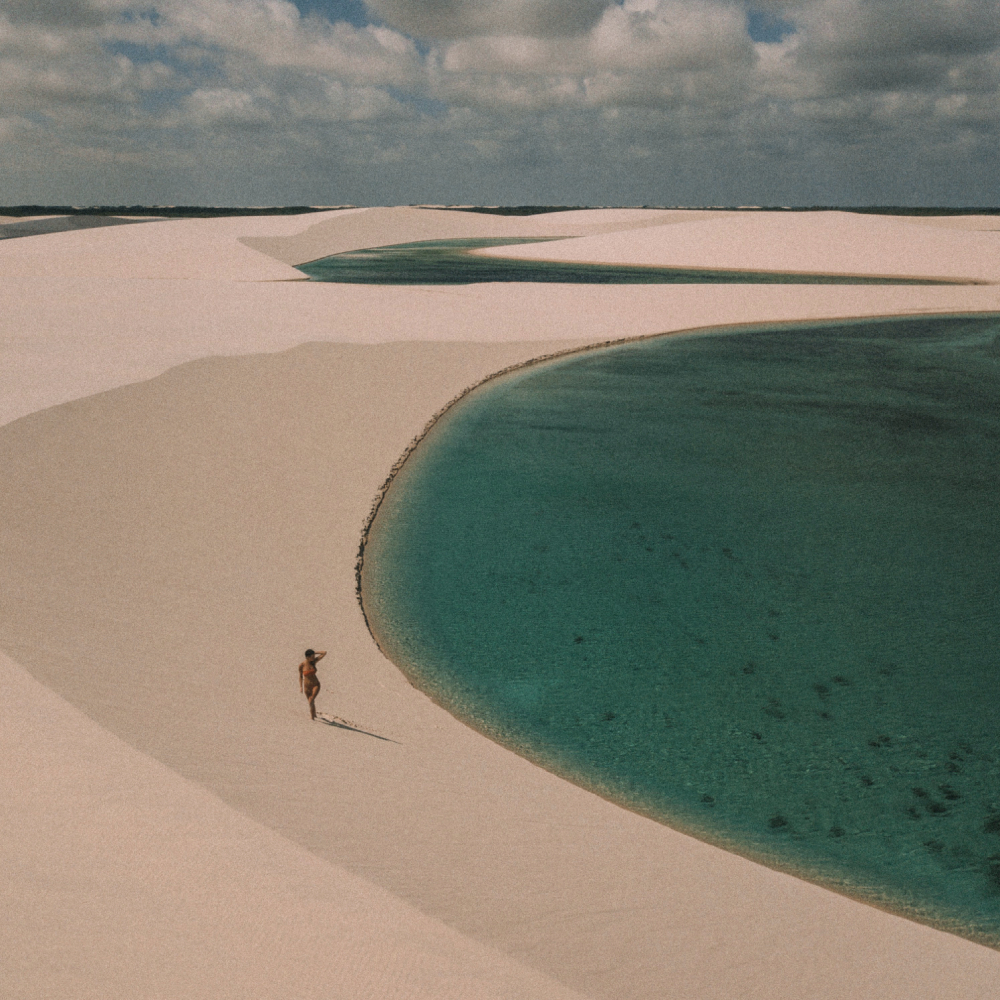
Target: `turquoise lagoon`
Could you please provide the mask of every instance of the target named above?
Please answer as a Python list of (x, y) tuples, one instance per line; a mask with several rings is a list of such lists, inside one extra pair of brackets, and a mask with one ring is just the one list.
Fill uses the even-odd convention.
[(480, 248), (548, 241), (555, 238), (509, 238), (472, 238), (416, 242), (345, 252), (297, 266), (314, 281), (371, 284), (459, 284), (483, 282), (562, 282), (606, 284), (721, 283), (894, 284), (938, 284), (942, 282), (919, 279), (857, 277), (853, 276), (584, 264), (565, 262), (517, 260), (472, 255), (469, 251)]
[(526, 757), (622, 805), (782, 870), (992, 946), (1000, 944), (1000, 665), (997, 602), (1000, 570), (1000, 317), (877, 320), (736, 330), (642, 340), (527, 366), (483, 384), (452, 407), (409, 456), (385, 495), (363, 552), (362, 591), (365, 611), (381, 645), (417, 686), (470, 725)]

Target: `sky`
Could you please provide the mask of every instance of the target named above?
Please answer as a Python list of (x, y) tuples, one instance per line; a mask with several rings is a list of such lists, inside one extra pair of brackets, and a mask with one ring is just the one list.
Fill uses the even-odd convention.
[(711, 205), (1000, 205), (1000, 4), (993, 0), (456, 0), (0, 0), (0, 204), (342, 205), (405, 204)]

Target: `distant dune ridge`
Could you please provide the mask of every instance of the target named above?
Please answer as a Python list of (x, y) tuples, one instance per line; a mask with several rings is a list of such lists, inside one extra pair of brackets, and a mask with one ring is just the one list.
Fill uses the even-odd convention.
[[(1000, 311), (999, 234), (933, 222), (845, 214), (743, 215), (608, 209), (516, 217), (406, 208), (341, 210), (297, 216), (178, 220), (42, 234), (0, 242), (0, 283), (5, 311), (0, 372), (0, 582), (4, 830), (0, 850), (9, 896), (0, 916), (0, 980), (11, 997), (143, 997), (602, 998), (988, 1000), (1000, 979), (1000, 953), (875, 910), (710, 847), (603, 801), (529, 764), (466, 728), (409, 685), (368, 636), (354, 594), (354, 553), (372, 500), (392, 465), (437, 409), (492, 371), (567, 347), (713, 325), (885, 314)], [(387, 288), (309, 283), (292, 265), (351, 248), (472, 235), (572, 237), (536, 248), (584, 259), (726, 267), (797, 262), (800, 269), (968, 278), (993, 284), (957, 286), (477, 286)], [(353, 722), (362, 733), (310, 722), (295, 672), (305, 646), (328, 649), (317, 708)]]
[(997, 282), (1000, 278), (1000, 232), (958, 229), (954, 224), (943, 226), (890, 217), (834, 212), (816, 213), (745, 213), (670, 228), (657, 227), (635, 232), (590, 235), (556, 244), (493, 248), (474, 251), (480, 255), (613, 264), (640, 264), (773, 271), (816, 272)]
[(501, 216), (459, 211), (412, 208), (376, 208), (351, 211), (353, 217), (345, 218), (347, 212), (340, 212), (315, 223), (300, 233), (284, 237), (244, 237), (239, 241), (288, 264), (303, 263), (336, 253), (371, 247), (370, 239), (377, 232), (382, 246), (419, 240), (453, 239), (482, 236), (551, 236), (580, 237), (711, 218), (731, 213), (695, 210), (690, 212), (648, 209), (575, 210), (528, 216)]

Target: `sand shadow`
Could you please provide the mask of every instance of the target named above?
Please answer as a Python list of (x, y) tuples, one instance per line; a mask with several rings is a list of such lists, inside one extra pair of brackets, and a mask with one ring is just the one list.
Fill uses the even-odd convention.
[(316, 720), (330, 726), (370, 736), (377, 739), (401, 745), (398, 741), (360, 729), (350, 724), (346, 721), (317, 714)]
[(154, 221), (163, 221), (162, 219), (136, 218), (121, 218), (112, 216), (92, 215), (80, 215), (58, 216), (39, 219), (28, 219), (0, 224), (0, 240), (28, 237), (32, 236), (93, 228), (135, 224)]

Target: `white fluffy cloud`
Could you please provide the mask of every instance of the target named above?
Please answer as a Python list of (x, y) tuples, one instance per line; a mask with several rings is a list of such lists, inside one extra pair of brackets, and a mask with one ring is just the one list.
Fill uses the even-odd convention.
[(671, 107), (679, 103), (737, 91), (757, 58), (746, 31), (744, 13), (732, 5), (702, 0), (626, 0), (622, 7), (612, 3), (587, 33), (571, 37), (543, 38), (521, 35), (482, 36), (452, 41), (432, 55), (434, 91), (448, 101), (465, 101), (484, 108), (566, 106), (613, 107), (634, 105)]
[[(1000, 83), (1000, 22), (994, 0), (757, 0), (750, 6), (730, 0), (366, 0), (373, 23), (357, 26), (317, 12), (304, 15), (290, 0), (6, 0), (0, 10), (0, 170), (6, 178), (2, 201), (377, 201), (742, 202), (995, 201)], [(780, 19), (782, 40), (753, 42), (748, 31), (748, 11)]]

